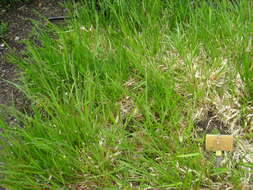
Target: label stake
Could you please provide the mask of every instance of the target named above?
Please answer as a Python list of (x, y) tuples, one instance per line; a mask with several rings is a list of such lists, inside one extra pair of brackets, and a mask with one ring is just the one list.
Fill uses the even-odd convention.
[(218, 169), (221, 165), (222, 157), (222, 151), (232, 151), (233, 147), (233, 136), (231, 135), (212, 135), (208, 134), (207, 136), (206, 134), (206, 150), (213, 151), (217, 152), (216, 153), (216, 166)]

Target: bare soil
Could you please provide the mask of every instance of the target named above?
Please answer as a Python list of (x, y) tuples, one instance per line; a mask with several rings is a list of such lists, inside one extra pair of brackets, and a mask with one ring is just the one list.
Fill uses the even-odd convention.
[(18, 82), (18, 75), (19, 71), (15, 66), (8, 61), (7, 56), (10, 52), (15, 52), (16, 54), (21, 56), (23, 51), (25, 51), (25, 46), (22, 42), (22, 40), (28, 39), (32, 30), (33, 25), (31, 20), (41, 20), (41, 16), (47, 17), (58, 16), (62, 16), (64, 11), (64, 10), (60, 4), (64, 2), (64, 0), (33, 0), (32, 2), (20, 4), (7, 8), (0, 5), (0, 20), (8, 24), (8, 31), (2, 39), (0, 37), (0, 104), (7, 105), (7, 106), (14, 105), (19, 109), (22, 110), (26, 108), (28, 104), (23, 94), (17, 89), (12, 85), (6, 81)]

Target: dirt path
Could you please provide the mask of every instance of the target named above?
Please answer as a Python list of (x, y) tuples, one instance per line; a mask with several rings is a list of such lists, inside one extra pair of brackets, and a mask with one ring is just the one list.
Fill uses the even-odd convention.
[(18, 54), (25, 50), (25, 46), (21, 44), (21, 41), (28, 38), (31, 30), (32, 30), (32, 24), (31, 19), (38, 20), (39, 18), (38, 13), (46, 17), (55, 16), (62, 16), (63, 12), (63, 8), (59, 5), (65, 0), (34, 0), (30, 3), (17, 5), (15, 7), (7, 9), (1, 6), (0, 2), (0, 20), (8, 24), (8, 31), (3, 39), (0, 38), (0, 104), (9, 105), (13, 104), (20, 109), (24, 109), (26, 107), (27, 103), (24, 97), (21, 92), (20, 92), (11, 85), (4, 81), (12, 81), (17, 81), (17, 77), (18, 71), (15, 66), (8, 62), (6, 56), (10, 51), (12, 49)]

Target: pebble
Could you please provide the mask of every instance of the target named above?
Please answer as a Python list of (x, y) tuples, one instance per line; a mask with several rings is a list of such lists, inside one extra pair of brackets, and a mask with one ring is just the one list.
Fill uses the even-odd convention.
[(20, 40), (20, 37), (16, 36), (14, 40), (16, 41)]

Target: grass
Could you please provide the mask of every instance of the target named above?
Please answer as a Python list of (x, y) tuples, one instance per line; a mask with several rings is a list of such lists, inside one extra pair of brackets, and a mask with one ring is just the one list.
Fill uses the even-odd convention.
[[(236, 5), (229, 1), (192, 3), (186, 0), (168, 2), (160, 0), (104, 1), (99, 6), (85, 3), (69, 5), (77, 17), (68, 22), (66, 27), (57, 27), (49, 24), (46, 29), (37, 29), (36, 35), (41, 43), (27, 42), (27, 54), (25, 58), (12, 59), (22, 70), (21, 78), (22, 84), (16, 86), (24, 92), (31, 103), (31, 113), (22, 113), (14, 108), (6, 108), (17, 120), (19, 124), (10, 126), (2, 119), (1, 124), (3, 130), (1, 143), (0, 170), (3, 175), (0, 184), (10, 189), (200, 189), (205, 187), (210, 189), (215, 187), (239, 189), (244, 184), (252, 184), (252, 153), (249, 148), (252, 144), (251, 116), (252, 102), (252, 54), (251, 39), (253, 23), (252, 2), (245, 0), (240, 0)], [(222, 168), (215, 168), (215, 155), (203, 150), (204, 134), (208, 132), (206, 127), (197, 124), (206, 121), (212, 122), (215, 117), (217, 121), (213, 131), (222, 126), (219, 132), (233, 134), (236, 139), (236, 149), (230, 153), (225, 153)]]
[(7, 23), (0, 21), (0, 38), (3, 38), (6, 34), (8, 30), (8, 26)]

